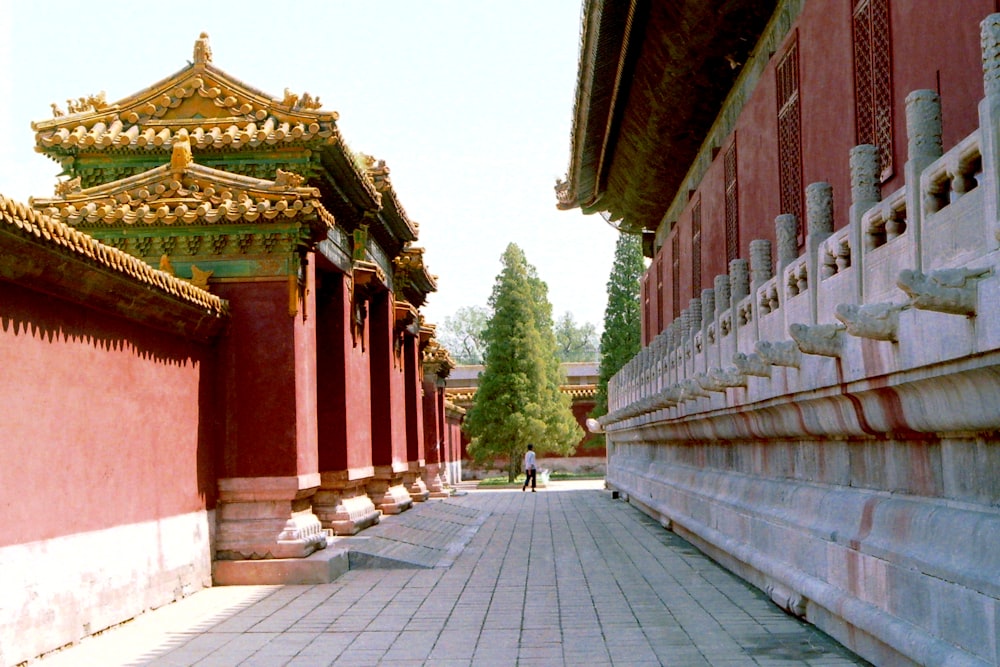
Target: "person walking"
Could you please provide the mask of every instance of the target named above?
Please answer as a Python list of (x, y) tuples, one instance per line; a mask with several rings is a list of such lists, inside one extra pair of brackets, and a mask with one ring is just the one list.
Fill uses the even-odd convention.
[(525, 480), (522, 492), (526, 490), (530, 480), (531, 492), (536, 492), (536, 456), (532, 444), (528, 444), (524, 460)]

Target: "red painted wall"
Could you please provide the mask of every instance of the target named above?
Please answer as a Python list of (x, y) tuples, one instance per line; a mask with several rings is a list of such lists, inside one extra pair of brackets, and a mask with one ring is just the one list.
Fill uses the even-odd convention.
[(423, 386), (424, 393), (423, 398), (424, 452), (426, 464), (439, 463), (442, 455), (440, 443), (444, 434), (443, 415), (443, 393), (437, 389), (434, 382), (424, 381)]
[(54, 538), (62, 535), (163, 518), (214, 507), (216, 495), (214, 467), (212, 349), (4, 282), (0, 282), (0, 401), (5, 407), (0, 418), (0, 546)]
[(368, 469), (372, 466), (372, 424), (370, 396), (370, 362), (369, 319), (365, 318), (364, 325), (352, 333), (350, 324), (353, 318), (350, 288), (346, 279), (336, 274), (337, 278), (331, 290), (332, 300), (331, 319), (347, 324), (345, 334), (334, 328), (328, 336), (324, 336), (324, 346), (329, 346), (331, 354), (338, 359), (338, 371), (335, 376), (327, 377), (329, 388), (321, 393), (320, 401), (325, 401), (328, 392), (337, 397), (339, 428), (323, 446), (324, 452), (332, 452), (336, 459), (330, 459), (336, 467), (323, 467), (323, 471)]
[(370, 302), (371, 378), (371, 405), (380, 407), (372, 413), (372, 454), (374, 466), (386, 466), (406, 463), (405, 387), (405, 375), (401, 356), (396, 355), (393, 337), (394, 323), (394, 303), (392, 297), (385, 291), (374, 296)]
[[(771, 61), (737, 120), (735, 131), (738, 165), (740, 238), (739, 257), (749, 258), (749, 242), (757, 238), (775, 241), (774, 218), (780, 213), (775, 62), (792, 40), (798, 39), (799, 55), (803, 187), (822, 180), (833, 185), (835, 228), (846, 226), (850, 199), (849, 151), (856, 144), (852, 39), (852, 2), (845, 0), (810, 0)], [(996, 8), (993, 0), (971, 0), (958, 3), (916, 0), (890, 3), (891, 21), (894, 136), (894, 174), (883, 185), (883, 196), (903, 186), (903, 169), (906, 159), (905, 97), (915, 89), (933, 88), (941, 92), (945, 150), (972, 132), (978, 126), (977, 105), (983, 95), (978, 23)], [(724, 155), (734, 136), (728, 136), (691, 200), (702, 199), (702, 289), (712, 288), (715, 275), (729, 273), (725, 255), (725, 208)], [(680, 234), (680, 311), (688, 307), (690, 299), (701, 296), (691, 286), (691, 203), (677, 219), (675, 231), (665, 238), (657, 256), (662, 258), (662, 268), (655, 261), (647, 272), (647, 278), (662, 269), (665, 302), (663, 322), (657, 321), (654, 308), (644, 315), (643, 340), (647, 342), (672, 321), (672, 234)], [(655, 278), (643, 283), (644, 293), (655, 286)]]
[(406, 335), (403, 344), (404, 384), (404, 396), (406, 420), (406, 461), (411, 462), (419, 462), (424, 460), (424, 444), (423, 409), (421, 397), (422, 385), (420, 354), (418, 340), (411, 335)]
[(289, 476), (318, 472), (316, 412), (315, 343), (315, 306), (312, 289), (308, 292), (306, 305), (295, 316), (289, 315), (289, 286), (286, 280), (269, 282), (222, 283), (216, 293), (230, 301), (232, 317), (228, 334), (220, 343), (220, 359), (225, 397), (224, 454), (221, 477)]

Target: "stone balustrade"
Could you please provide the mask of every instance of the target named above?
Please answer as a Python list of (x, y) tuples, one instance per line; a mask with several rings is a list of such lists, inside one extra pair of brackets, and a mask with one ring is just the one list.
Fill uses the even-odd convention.
[[(989, 98), (983, 100), (981, 127), (945, 153), (940, 148), (940, 100), (934, 91), (916, 91), (907, 98), (908, 157), (905, 186), (882, 200), (878, 199), (876, 150), (871, 146), (859, 146), (851, 151), (852, 199), (849, 223), (834, 232), (831, 187), (823, 182), (806, 187), (807, 233), (805, 253), (794, 255), (795, 216), (781, 215), (775, 221), (775, 237), (778, 241), (777, 275), (773, 271), (770, 240), (750, 241), (750, 260), (733, 260), (728, 275), (715, 276), (715, 289), (708, 289), (615, 376), (609, 384), (609, 414), (600, 419), (607, 430), (626, 420), (660, 421), (681, 418), (822, 389), (848, 380), (862, 381), (869, 377), (911, 373), (969, 351), (1000, 351), (1000, 287), (996, 193), (1000, 192), (1000, 168), (996, 152), (981, 151), (982, 144), (1000, 145), (1000, 113)], [(855, 335), (869, 329), (851, 322), (834, 356), (806, 353), (800, 369), (781, 368), (767, 377), (751, 375), (748, 382), (725, 387), (724, 391), (691, 392), (687, 381), (736, 371), (734, 355), (755, 355), (758, 344), (788, 341), (793, 327), (839, 326), (838, 315), (872, 318), (879, 304), (897, 323), (891, 340)], [(921, 298), (900, 287), (901, 276), (927, 291), (951, 291), (957, 305), (923, 309), (913, 304)], [(683, 401), (662, 401), (687, 386)], [(874, 354), (866, 341), (880, 340)], [(943, 334), (954, 335), (945, 346)], [(838, 365), (836, 374), (826, 367)]]

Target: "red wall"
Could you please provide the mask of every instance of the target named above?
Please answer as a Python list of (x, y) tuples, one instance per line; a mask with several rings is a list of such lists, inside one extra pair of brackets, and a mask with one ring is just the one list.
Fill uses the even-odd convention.
[(443, 413), (443, 394), (437, 388), (433, 382), (423, 381), (423, 402), (424, 452), (426, 464), (438, 463), (442, 460), (443, 452), (439, 445), (444, 436)]
[(316, 381), (312, 351), (315, 339), (315, 304), (310, 290), (309, 300), (296, 316), (289, 315), (289, 288), (287, 280), (269, 282), (222, 283), (215, 292), (230, 301), (232, 317), (228, 333), (220, 343), (220, 360), (225, 390), (224, 456), (221, 477), (292, 476), (317, 472)]
[(372, 466), (370, 386), (370, 348), (368, 332), (368, 319), (362, 329), (352, 333), (352, 306), (348, 280), (338, 272), (330, 271), (319, 274), (317, 340), (319, 443), (320, 470), (324, 472), (365, 469)]
[(416, 462), (424, 460), (424, 443), (423, 408), (421, 398), (422, 382), (419, 343), (415, 337), (407, 335), (403, 344), (404, 379), (405, 385), (404, 393), (406, 422), (406, 460), (410, 462)]
[(0, 418), (0, 546), (46, 539), (74, 533), (163, 518), (213, 507), (216, 498), (213, 456), (211, 349), (0, 281), (0, 401), (5, 407)]
[(371, 405), (380, 407), (372, 413), (372, 452), (373, 462), (377, 467), (406, 463), (405, 387), (405, 375), (401, 356), (396, 356), (393, 339), (394, 319), (394, 301), (386, 291), (374, 296), (370, 303), (369, 322), (371, 346)]

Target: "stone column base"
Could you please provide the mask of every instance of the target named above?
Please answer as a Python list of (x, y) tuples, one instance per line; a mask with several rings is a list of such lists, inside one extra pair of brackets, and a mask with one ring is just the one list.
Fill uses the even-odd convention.
[(422, 477), (424, 466), (417, 462), (410, 462), (409, 466), (409, 470), (403, 473), (403, 483), (404, 487), (412, 498), (414, 502), (424, 502), (428, 499), (430, 494)]
[(368, 494), (375, 506), (385, 514), (398, 514), (412, 507), (413, 499), (404, 487), (401, 473), (389, 472), (388, 467), (384, 469), (377, 469), (375, 479), (369, 481), (366, 487)]
[(451, 495), (450, 491), (446, 486), (441, 476), (444, 467), (440, 464), (432, 463), (426, 466), (424, 476), (425, 484), (431, 498), (445, 498)]
[(321, 473), (321, 485), (313, 500), (313, 508), (325, 528), (331, 529), (335, 535), (353, 535), (370, 526), (379, 523), (382, 514), (366, 494), (365, 484), (371, 478), (349, 480), (347, 471)]
[(303, 558), (327, 546), (327, 534), (310, 507), (310, 497), (314, 494), (319, 481), (318, 474), (293, 477), (224, 478), (219, 480), (219, 503), (216, 513), (217, 528), (216, 545), (216, 559), (221, 560), (247, 560), (277, 558)]

